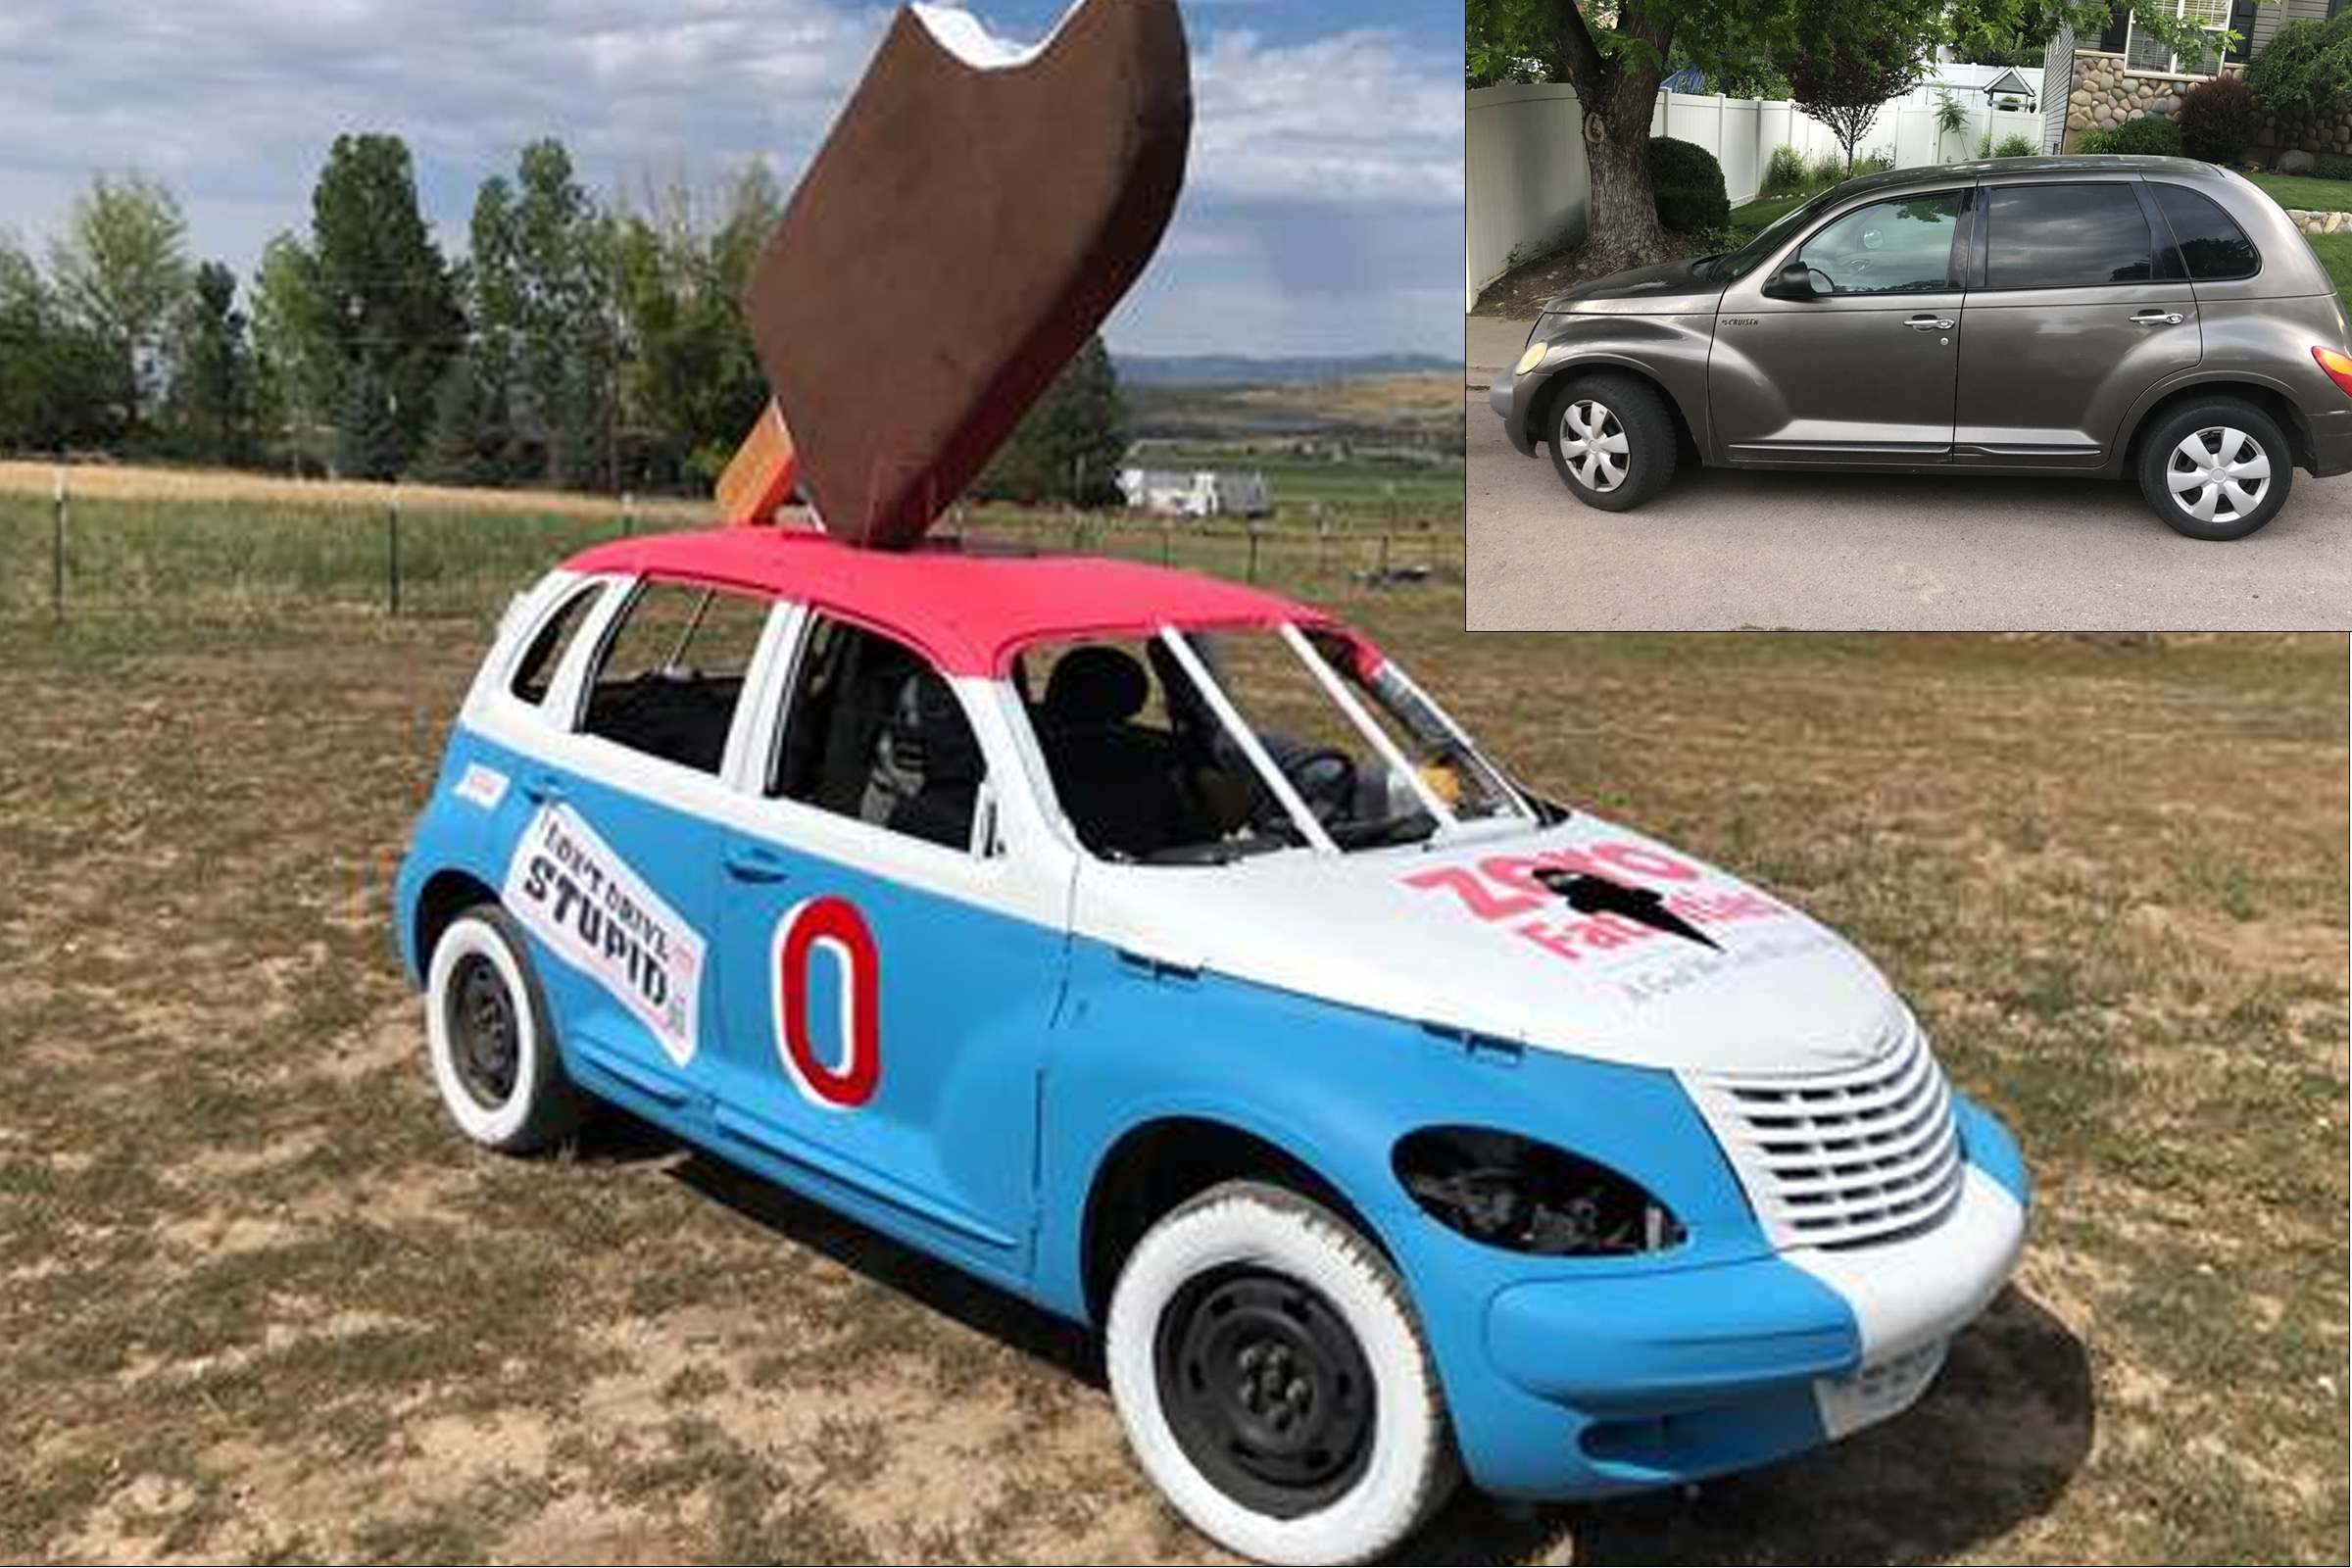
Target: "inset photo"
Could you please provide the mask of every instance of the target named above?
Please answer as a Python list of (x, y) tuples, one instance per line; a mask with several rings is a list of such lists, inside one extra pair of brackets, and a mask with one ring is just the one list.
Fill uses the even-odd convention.
[(1472, 629), (1940, 628), (2287, 629), (2352, 626), (2352, 7), (2310, 0), (2230, 9), (2219, 0), (2141, 0), (2040, 11), (1771, 7), (1735, 14), (1674, 4), (1632, 10), (1548, 0), (1469, 7), (1465, 45), (1468, 612)]

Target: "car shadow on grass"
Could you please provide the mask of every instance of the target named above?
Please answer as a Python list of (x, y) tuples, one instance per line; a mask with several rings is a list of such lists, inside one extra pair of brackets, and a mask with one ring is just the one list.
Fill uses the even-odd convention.
[(2096, 1417), (2090, 1360), (2082, 1340), (2030, 1295), (2012, 1286), (1954, 1344), (1945, 1368), (1924, 1400), (1901, 1417), (1788, 1462), (1707, 1483), (1591, 1504), (1515, 1508), (1465, 1491), (1397, 1555), (1405, 1561), (1634, 1563), (1682, 1562), (1758, 1563), (1930, 1562), (1975, 1553), (2054, 1505), (2091, 1451)]

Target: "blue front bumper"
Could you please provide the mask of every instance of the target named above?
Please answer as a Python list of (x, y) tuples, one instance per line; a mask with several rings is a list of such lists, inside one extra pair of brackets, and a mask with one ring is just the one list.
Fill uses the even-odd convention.
[(1802, 1249), (1711, 1266), (1531, 1280), (1494, 1291), (1484, 1302), (1478, 1346), (1438, 1346), (1465, 1468), (1485, 1491), (1531, 1499), (1583, 1497), (1702, 1479), (1791, 1455), (1896, 1413), (1917, 1400), (1940, 1365), (1944, 1344), (1984, 1310), (2011, 1275), (2023, 1247), (2026, 1195), (2022, 1164), (2005, 1131), (1983, 1110), (1954, 1099), (1971, 1155), (1961, 1197), (1950, 1213), (1927, 1233), (1838, 1253)]

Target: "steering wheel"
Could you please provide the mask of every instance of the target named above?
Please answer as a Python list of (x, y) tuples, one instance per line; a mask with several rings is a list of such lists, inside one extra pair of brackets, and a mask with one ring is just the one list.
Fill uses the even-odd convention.
[(1356, 761), (1346, 753), (1332, 747), (1318, 747), (1299, 753), (1281, 763), (1282, 772), (1320, 822), (1327, 824), (1352, 808), (1358, 781)]

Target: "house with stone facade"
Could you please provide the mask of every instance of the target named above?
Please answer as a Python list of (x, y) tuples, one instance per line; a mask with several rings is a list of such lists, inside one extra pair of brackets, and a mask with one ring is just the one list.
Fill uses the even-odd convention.
[[(2286, 22), (2302, 20), (2326, 21), (2352, 5), (2352, 0), (2284, 0), (2257, 5), (2254, 0), (2171, 0), (2177, 14), (2209, 25), (2218, 40), (2225, 28), (2237, 33), (2240, 40), (2225, 49), (2209, 48), (2194, 56), (2180, 54), (2141, 32), (2127, 12), (2094, 37), (2062, 30), (2046, 47), (2042, 97), (2046, 151), (2071, 151), (2082, 133), (2149, 116), (2172, 116), (2185, 90), (2220, 74), (2238, 74)], [(2295, 149), (2312, 154), (2352, 155), (2352, 112), (2317, 121), (2286, 120), (2265, 113), (2253, 153), (2267, 164)]]

